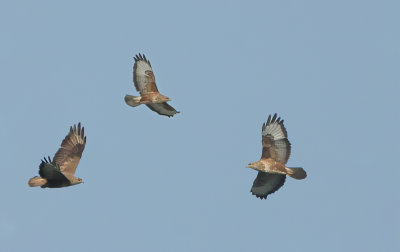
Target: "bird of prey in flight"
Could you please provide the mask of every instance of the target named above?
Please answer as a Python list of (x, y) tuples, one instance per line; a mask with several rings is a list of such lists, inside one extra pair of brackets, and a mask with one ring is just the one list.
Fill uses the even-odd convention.
[(284, 121), (277, 117), (276, 112), (272, 118), (270, 114), (267, 121), (267, 122), (262, 125), (262, 155), (260, 160), (255, 162), (250, 163), (247, 167), (259, 171), (251, 189), (252, 194), (261, 199), (266, 199), (268, 195), (273, 193), (285, 184), (286, 175), (296, 179), (304, 179), (307, 175), (303, 168), (300, 167), (292, 168), (285, 166), (288, 160), (291, 152), (291, 145), (287, 137), (287, 132), (284, 125)]
[(39, 176), (32, 177), (28, 182), (29, 186), (33, 187), (40, 186), (43, 188), (57, 188), (70, 186), (83, 183), (83, 180), (74, 176), (76, 170), (82, 155), (86, 142), (86, 136), (84, 136), (84, 129), (79, 122), (78, 126), (75, 125), (71, 127), (69, 133), (62, 142), (60, 147), (54, 156), (52, 161), (50, 158), (42, 160), (39, 168)]
[(158, 89), (156, 85), (155, 78), (150, 62), (145, 56), (140, 54), (140, 53), (134, 57), (135, 61), (133, 69), (133, 80), (136, 90), (140, 92), (140, 96), (136, 96), (128, 95), (125, 96), (125, 102), (130, 106), (135, 107), (139, 105), (144, 104), (152, 110), (156, 112), (161, 115), (164, 115), (169, 117), (173, 116), (177, 113), (180, 113), (166, 102), (171, 100), (171, 99), (159, 93)]

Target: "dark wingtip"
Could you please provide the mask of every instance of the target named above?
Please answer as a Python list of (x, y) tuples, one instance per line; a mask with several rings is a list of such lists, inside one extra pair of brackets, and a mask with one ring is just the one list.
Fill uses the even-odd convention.
[(49, 163), (49, 162), (45, 156), (42, 160), (41, 158), (41, 162), (39, 166), (41, 167), (47, 163)]
[(144, 60), (144, 57), (142, 56), (145, 56), (140, 53), (139, 53), (137, 54), (136, 54), (134, 58), (136, 60), (134, 61)]
[(78, 126), (78, 135), (82, 134), (81, 133), (81, 124), (79, 121)]
[(277, 113), (275, 113), (272, 118), (271, 123), (274, 123), (275, 122), (277, 117)]
[(145, 54), (138, 53), (134, 58), (135, 59), (135, 63), (138, 61), (142, 60), (145, 61), (151, 66), (150, 61), (146, 58)]
[(275, 122), (279, 124), (283, 124), (284, 120), (277, 116), (277, 113), (272, 114), (274, 115), (269, 115), (268, 118), (267, 123), (266, 121), (265, 126), (269, 125), (270, 124), (275, 123)]
[(138, 61), (141, 59), (141, 54), (139, 53), (140, 54), (136, 54), (134, 58), (136, 63)]
[(42, 159), (41, 162), (39, 166), (39, 170), (40, 169), (45, 165), (45, 163)]
[(168, 117), (172, 117), (176, 114), (182, 113), (179, 111), (175, 111), (175, 114), (174, 114)]
[(269, 195), (257, 195), (255, 192), (254, 194), (251, 190), (252, 195), (255, 195), (257, 197), (255, 198), (260, 198), (260, 200), (267, 199), (267, 196)]
[(45, 156), (42, 160), (41, 158), (41, 163), (47, 163), (51, 164), (52, 162), (52, 161), (49, 155), (47, 158)]

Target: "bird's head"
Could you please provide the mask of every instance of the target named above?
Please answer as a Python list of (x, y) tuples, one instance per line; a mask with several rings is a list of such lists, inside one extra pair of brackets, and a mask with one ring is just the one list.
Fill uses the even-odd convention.
[(79, 183), (84, 183), (84, 182), (81, 178), (73, 177), (71, 183), (72, 185), (81, 184)]
[(258, 162), (253, 162), (248, 164), (246, 167), (247, 168), (251, 168), (255, 170), (261, 171), (264, 170), (264, 166), (261, 162), (257, 161)]
[(166, 102), (171, 100), (170, 98), (161, 94), (160, 94), (155, 98), (154, 102), (157, 103), (161, 103)]

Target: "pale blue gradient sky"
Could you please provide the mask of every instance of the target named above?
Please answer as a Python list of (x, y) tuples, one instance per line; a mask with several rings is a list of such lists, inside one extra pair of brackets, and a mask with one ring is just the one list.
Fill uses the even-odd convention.
[[(159, 1), (9, 1), (0, 3), (0, 81), (1, 141), (2, 165), (0, 221), (0, 251), (39, 251), (44, 247), (59, 251), (393, 251), (399, 251), (400, 223), (399, 171), (400, 137), (399, 97), (400, 89), (400, 3), (396, 1), (227, 1), (172, 1)], [(259, 159), (261, 151), (261, 126), (269, 114), (276, 112), (284, 119), (293, 148), (289, 166), (303, 166), (309, 174), (305, 181), (288, 180), (279, 191), (261, 202), (249, 192), (257, 172), (244, 168), (248, 163)], [(84, 179), (86, 183), (73, 187), (53, 190), (27, 187), (27, 180), (37, 174), (41, 157), (55, 154), (70, 125), (80, 121), (86, 127), (87, 145), (76, 175)], [(144, 107), (130, 108), (122, 101), (125, 94), (137, 94), (132, 85), (133, 55), (142, 52), (151, 60), (160, 92), (172, 98), (171, 105), (182, 113), (172, 118), (162, 117)]]

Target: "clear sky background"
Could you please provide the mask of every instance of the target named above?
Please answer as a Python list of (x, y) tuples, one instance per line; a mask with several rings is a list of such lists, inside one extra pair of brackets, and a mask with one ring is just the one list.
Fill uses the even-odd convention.
[[(400, 251), (399, 127), (400, 59), (400, 1), (337, 0), (333, 1), (169, 1), (3, 1), (0, 5), (0, 64), (1, 158), (0, 251), (40, 251), (45, 248), (55, 251), (375, 251)], [(261, 127), (268, 115), (277, 112), (284, 120), (293, 149), (288, 165), (305, 167), (308, 178), (299, 182), (288, 177), (284, 186), (266, 200), (259, 200), (249, 192), (257, 172), (244, 167), (250, 162), (258, 160), (261, 154)], [(62, 189), (29, 188), (26, 181), (37, 174), (41, 158), (55, 153), (71, 125), (80, 122), (85, 126), (87, 144), (76, 174), (85, 180), (84, 184)], [(132, 82), (133, 56), (143, 52), (151, 61), (159, 89), (164, 94), (172, 98), (170, 104), (182, 112), (172, 118), (160, 116), (143, 106), (132, 108), (123, 103), (125, 94), (137, 95)]]

